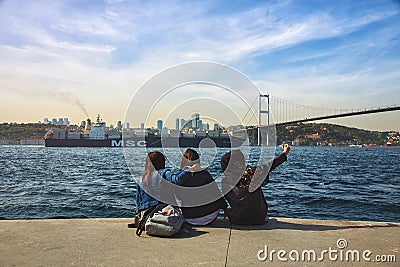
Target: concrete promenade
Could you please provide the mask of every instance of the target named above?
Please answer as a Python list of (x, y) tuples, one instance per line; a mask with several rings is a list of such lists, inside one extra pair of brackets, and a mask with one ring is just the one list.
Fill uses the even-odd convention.
[(246, 227), (232, 225), (226, 220), (219, 220), (207, 227), (193, 227), (185, 226), (175, 238), (164, 238), (150, 237), (144, 234), (140, 238), (135, 235), (135, 229), (126, 228), (131, 219), (68, 219), (0, 221), (0, 266), (400, 266), (400, 223), (358, 222), (273, 218), (263, 226)]

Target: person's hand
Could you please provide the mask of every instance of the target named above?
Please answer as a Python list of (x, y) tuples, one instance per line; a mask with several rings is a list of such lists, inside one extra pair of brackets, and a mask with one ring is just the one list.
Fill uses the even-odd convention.
[(287, 156), (290, 150), (290, 146), (288, 144), (284, 144), (283, 147), (283, 154), (284, 152)]
[(228, 212), (227, 208), (225, 208), (223, 209), (224, 215), (223, 219), (226, 219), (228, 214)]
[(200, 164), (196, 163), (196, 164), (191, 165), (193, 166), (189, 166), (185, 167), (188, 168), (190, 172), (197, 172), (201, 170), (201, 168)]

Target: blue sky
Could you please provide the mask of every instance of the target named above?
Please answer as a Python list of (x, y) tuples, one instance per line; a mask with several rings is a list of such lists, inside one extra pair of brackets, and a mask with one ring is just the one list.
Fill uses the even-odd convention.
[[(34, 1), (2, 0), (0, 4), (0, 82), (2, 96), (0, 103), (0, 121), (17, 122), (39, 121), (46, 117), (68, 117), (75, 123), (85, 119), (85, 114), (74, 104), (78, 101), (84, 104), (91, 117), (100, 113), (107, 122), (112, 123), (122, 119), (130, 99), (137, 89), (153, 75), (172, 65), (193, 61), (212, 61), (226, 64), (238, 69), (254, 81), (262, 92), (300, 104), (317, 107), (354, 108), (400, 104), (400, 5), (398, 1), (149, 1)], [(393, 112), (329, 121), (335, 123), (376, 130), (400, 130), (399, 112)]]

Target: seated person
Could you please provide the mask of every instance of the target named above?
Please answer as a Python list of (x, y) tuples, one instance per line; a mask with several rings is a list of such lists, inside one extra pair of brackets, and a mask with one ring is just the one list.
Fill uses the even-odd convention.
[(287, 155), (291, 149), (288, 145), (284, 145), (284, 152), (269, 162), (257, 167), (246, 166), (246, 164), (244, 156), (240, 150), (234, 150), (224, 154), (221, 159), (221, 167), (225, 176), (223, 180), (223, 192), (229, 191), (225, 196), (226, 199), (231, 206), (227, 211), (227, 215), (231, 223), (245, 225), (256, 225), (265, 223), (268, 209), (268, 205), (261, 189), (262, 185), (269, 182), (269, 173), (278, 166), (287, 160)]
[[(177, 192), (175, 192), (177, 196), (181, 201), (181, 209), (186, 222), (192, 225), (206, 225), (212, 223), (217, 218), (220, 209), (227, 209), (227, 204), (224, 199), (223, 196), (214, 180), (208, 171), (201, 169), (200, 162), (200, 158), (198, 154), (195, 150), (188, 148), (183, 155), (181, 163), (181, 170), (189, 166), (190, 172), (184, 173), (177, 184), (183, 187), (195, 187), (194, 190), (184, 190)], [(206, 204), (198, 205), (199, 200), (203, 200), (208, 203), (208, 197), (211, 202)], [(215, 196), (218, 199), (211, 201)]]
[(145, 166), (145, 170), (141, 178), (137, 182), (136, 196), (135, 223), (133, 224), (128, 224), (128, 227), (134, 227), (140, 219), (142, 213), (149, 208), (153, 207), (160, 203), (160, 200), (169, 204), (176, 205), (175, 198), (173, 191), (173, 185), (170, 183), (177, 184), (183, 176), (189, 170), (183, 170), (176, 174), (172, 173), (170, 170), (165, 168), (165, 157), (160, 151), (154, 151), (147, 154)]

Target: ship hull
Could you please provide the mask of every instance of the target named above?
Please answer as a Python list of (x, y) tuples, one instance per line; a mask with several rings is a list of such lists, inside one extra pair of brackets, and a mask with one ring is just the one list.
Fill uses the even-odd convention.
[(50, 139), (52, 138), (45, 139), (45, 146), (48, 147), (236, 147), (242, 145), (245, 140), (233, 137), (229, 138), (218, 138), (188, 137), (178, 137), (180, 138), (169, 137), (163, 138), (151, 136), (144, 137), (146, 138), (129, 139), (125, 140), (119, 139), (106, 139), (102, 140), (84, 139)]

